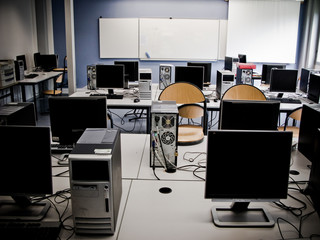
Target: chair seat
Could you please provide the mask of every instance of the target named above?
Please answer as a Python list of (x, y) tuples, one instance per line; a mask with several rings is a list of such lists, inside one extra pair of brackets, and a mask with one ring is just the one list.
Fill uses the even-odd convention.
[(56, 91), (52, 90), (45, 90), (44, 89), (43, 94), (48, 95), (61, 95), (62, 93), (62, 91), (60, 90), (54, 90)]
[(178, 144), (181, 145), (191, 145), (195, 144), (200, 143), (203, 141), (204, 137), (203, 129), (201, 126), (185, 125), (179, 125), (178, 132)]

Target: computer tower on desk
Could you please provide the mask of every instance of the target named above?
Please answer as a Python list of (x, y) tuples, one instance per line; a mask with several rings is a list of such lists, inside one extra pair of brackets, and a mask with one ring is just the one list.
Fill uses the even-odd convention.
[(114, 234), (116, 226), (122, 192), (121, 156), (120, 135), (119, 130), (110, 130), (102, 128), (88, 128), (78, 141), (74, 149), (69, 156), (70, 180), (72, 212), (76, 234)]
[(34, 103), (20, 102), (11, 102), (0, 107), (0, 125), (23, 125), (36, 126), (36, 119), (35, 114)]
[(0, 87), (5, 87), (16, 82), (15, 73), (14, 60), (0, 60)]
[(150, 167), (164, 167), (167, 172), (175, 172), (177, 163), (177, 151), (178, 129), (178, 111), (177, 106), (175, 101), (153, 101), (151, 108), (151, 120), (150, 143)]
[(96, 89), (96, 65), (88, 65), (87, 68), (87, 88), (90, 90), (92, 90)]
[(236, 84), (245, 84), (254, 85), (253, 80), (253, 69), (256, 69), (256, 65), (255, 64), (247, 63), (237, 63), (237, 69)]
[(151, 93), (152, 75), (152, 70), (150, 69), (140, 69), (139, 72), (140, 72), (139, 83), (139, 87), (140, 99), (150, 100), (151, 98)]
[(159, 71), (159, 89), (163, 90), (165, 88), (169, 85), (170, 85), (172, 81), (173, 71), (173, 65), (165, 64), (160, 64)]
[(219, 70), (217, 71), (216, 90), (216, 97), (219, 99), (221, 99), (223, 95), (228, 89), (234, 85), (235, 85), (234, 73), (228, 70)]

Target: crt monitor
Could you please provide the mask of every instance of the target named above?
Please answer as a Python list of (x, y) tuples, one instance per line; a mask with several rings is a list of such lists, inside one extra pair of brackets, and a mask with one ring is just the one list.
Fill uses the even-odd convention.
[(50, 119), (52, 136), (53, 141), (56, 141), (64, 145), (74, 145), (82, 135), (86, 128), (107, 128), (106, 97), (101, 96), (79, 97), (66, 97), (62, 96), (60, 97), (53, 97), (49, 98)]
[(204, 67), (204, 84), (206, 85), (210, 85), (211, 81), (211, 72), (212, 64), (208, 62), (209, 63), (205, 62), (189, 62), (188, 61), (187, 66), (197, 66)]
[(109, 90), (113, 90), (115, 88), (124, 88), (124, 76), (125, 72), (124, 68), (126, 68), (122, 65), (96, 65), (96, 86), (98, 89), (101, 88), (108, 89), (110, 93), (111, 92), (113, 92)]
[(296, 92), (297, 84), (297, 82), (298, 70), (292, 69), (273, 69), (271, 70), (270, 87), (270, 92), (281, 92), (279, 93), (288, 92)]
[(176, 66), (175, 69), (175, 82), (186, 82), (194, 84), (202, 90), (203, 90), (204, 71), (204, 67), (196, 66)]
[(310, 74), (309, 81), (309, 85), (307, 97), (310, 101), (311, 100), (316, 103), (319, 103), (320, 95), (320, 75), (318, 74)]
[(41, 55), (37, 57), (39, 62), (37, 63), (42, 70), (46, 71), (50, 71), (57, 67), (58, 55), (52, 54), (44, 54), (46, 55)]
[(137, 61), (115, 61), (114, 64), (117, 65), (124, 65), (125, 79), (126, 79), (130, 82), (135, 82), (139, 80), (139, 62)]
[(282, 64), (263, 64), (262, 66), (262, 70), (261, 81), (266, 84), (270, 84), (271, 73), (271, 69), (275, 68), (280, 69), (286, 69), (286, 65)]
[(17, 62), (18, 60), (22, 60), (24, 65), (24, 70), (27, 70), (26, 57), (25, 55), (20, 55), (16, 57)]
[(219, 129), (249, 130), (277, 130), (277, 126), (280, 106), (280, 101), (261, 101), (239, 100), (223, 100), (221, 103), (220, 117), (219, 124)]
[(50, 136), (50, 127), (22, 126), (15, 126), (0, 126), (0, 144), (2, 151), (0, 173), (0, 195), (5, 196), (10, 196), (16, 201), (1, 201), (0, 216), (1, 220), (7, 219), (14, 220), (18, 219), (23, 220), (38, 220), (43, 218), (48, 209), (50, 204), (43, 202), (36, 203), (32, 198), (35, 197), (44, 196), (53, 192), (52, 183)]
[[(275, 224), (271, 215), (259, 208), (252, 208), (248, 206), (250, 202), (261, 201), (263, 202), (276, 201), (287, 198), (287, 194), (291, 152), (292, 132), (274, 131), (227, 130), (208, 131), (207, 152), (206, 177), (205, 184), (205, 198), (211, 199), (218, 202), (232, 202), (231, 207), (227, 206), (221, 208), (217, 207), (212, 208), (212, 213), (215, 225), (223, 227), (271, 227)], [(261, 142), (268, 142), (266, 151), (261, 150)]]

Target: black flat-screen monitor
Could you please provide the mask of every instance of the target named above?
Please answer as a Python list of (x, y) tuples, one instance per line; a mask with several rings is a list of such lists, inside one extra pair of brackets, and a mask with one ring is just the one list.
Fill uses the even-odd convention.
[(292, 69), (273, 69), (271, 70), (270, 87), (270, 92), (296, 92), (297, 84), (297, 82), (298, 70)]
[(307, 93), (308, 89), (308, 85), (309, 81), (310, 70), (303, 68), (301, 70), (300, 82), (299, 86), (299, 90), (305, 93)]
[(206, 85), (210, 85), (211, 81), (211, 73), (212, 65), (211, 63), (203, 62), (189, 62), (188, 61), (187, 66), (197, 66), (204, 67), (204, 84)]
[(188, 82), (193, 84), (200, 88), (202, 91), (203, 89), (204, 71), (204, 67), (196, 66), (176, 66), (175, 69), (175, 82)]
[(320, 105), (314, 105), (316, 104), (310, 105), (306, 105), (304, 104), (302, 108), (302, 112), (299, 131), (298, 148), (298, 149), (308, 160), (312, 162), (314, 154), (314, 145), (318, 128), (320, 128)]
[(219, 124), (219, 129), (249, 130), (277, 130), (277, 126), (280, 108), (280, 101), (261, 101), (239, 100), (223, 100), (221, 103), (220, 117)]
[(270, 84), (271, 73), (271, 69), (275, 68), (280, 69), (286, 69), (286, 65), (282, 64), (263, 64), (262, 69), (262, 74), (261, 79), (262, 83), (269, 84)]
[(124, 81), (125, 69), (124, 65), (96, 65), (96, 87), (99, 88), (111, 89), (118, 88), (124, 88)]
[(40, 64), (40, 54), (38, 51), (36, 54), (35, 52), (33, 56), (34, 58), (34, 65), (36, 68), (41, 67)]
[(225, 58), (224, 65), (224, 70), (227, 70), (232, 71), (233, 62), (233, 58), (231, 57), (226, 56)]
[(101, 96), (81, 97), (63, 97), (53, 97), (49, 98), (50, 119), (52, 136), (53, 141), (57, 141), (61, 144), (68, 145), (74, 145), (84, 132), (86, 128), (106, 128), (107, 126), (106, 98)]
[[(223, 227), (238, 227), (242, 226), (253, 227), (262, 226), (271, 227), (275, 224), (270, 215), (258, 208), (248, 208), (249, 202), (260, 201), (265, 202), (278, 200), (287, 198), (288, 181), (292, 146), (292, 132), (276, 131), (255, 131), (233, 130), (217, 130), (208, 132), (207, 151), (206, 177), (205, 184), (205, 197), (219, 202), (233, 202), (232, 207), (220, 208), (213, 208), (212, 213), (215, 224)], [(262, 150), (261, 142), (267, 142), (267, 149)]]
[(309, 80), (309, 84), (307, 97), (310, 101), (311, 100), (316, 103), (319, 103), (320, 95), (320, 75), (318, 74), (310, 74)]
[(19, 60), (23, 61), (24, 66), (24, 70), (27, 70), (26, 56), (24, 55), (20, 55), (16, 57), (17, 62)]
[(46, 71), (50, 71), (57, 67), (58, 55), (52, 54), (44, 54), (46, 55), (41, 55), (37, 57), (39, 61), (38, 63), (37, 63), (42, 70)]
[(114, 64), (117, 65), (124, 65), (125, 79), (130, 82), (135, 82), (139, 80), (139, 62), (137, 61), (115, 61)]
[(50, 127), (22, 126), (0, 126), (0, 145), (2, 150), (0, 173), (0, 195), (5, 196), (11, 196), (16, 202), (5, 202), (1, 201), (0, 214), (0, 219), (9, 219), (14, 220), (18, 219), (25, 220), (37, 220), (43, 218), (50, 205), (42, 203), (37, 204), (32, 202), (30, 197), (39, 196), (44, 196), (53, 192), (52, 183), (52, 177), (50, 139)]
[(240, 63), (247, 63), (246, 56), (245, 54), (238, 54), (239, 62)]

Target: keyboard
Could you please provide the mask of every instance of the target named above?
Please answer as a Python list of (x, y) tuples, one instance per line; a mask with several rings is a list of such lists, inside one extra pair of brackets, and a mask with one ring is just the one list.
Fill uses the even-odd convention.
[(297, 104), (301, 104), (301, 101), (299, 99), (293, 98), (277, 98), (269, 97), (268, 100), (279, 101), (282, 103), (288, 103)]
[(29, 74), (24, 76), (26, 78), (34, 78), (40, 75), (36, 74)]
[(0, 239), (13, 239), (34, 240), (57, 240), (61, 229), (61, 222), (54, 221), (56, 222), (0, 222)]
[(90, 96), (106, 96), (108, 100), (109, 99), (123, 99), (123, 95), (118, 94), (114, 94), (98, 93), (91, 93)]
[(73, 149), (73, 145), (69, 145), (57, 144), (51, 144), (51, 152), (54, 153), (70, 153)]

